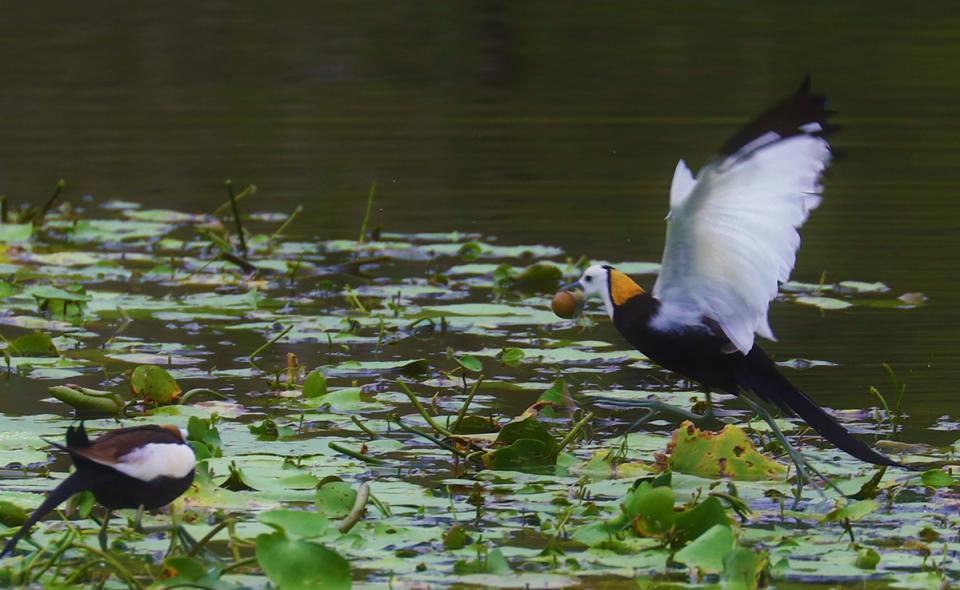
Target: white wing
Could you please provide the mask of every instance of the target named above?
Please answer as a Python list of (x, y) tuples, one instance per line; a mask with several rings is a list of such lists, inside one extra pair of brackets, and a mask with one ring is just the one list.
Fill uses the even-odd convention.
[(788, 281), (801, 240), (797, 229), (820, 202), (820, 177), (830, 160), (829, 144), (822, 136), (828, 128), (822, 98), (808, 95), (806, 84), (797, 96), (791, 97), (741, 130), (723, 147), (727, 154), (701, 170), (693, 187), (683, 194), (689, 172), (681, 163), (677, 168), (671, 190), (671, 210), (661, 271), (652, 293), (663, 305), (655, 321), (658, 328), (664, 329), (701, 322), (703, 317), (715, 320), (736, 348), (745, 354), (752, 348), (755, 333), (773, 340), (767, 317), (769, 302), (777, 295), (780, 283)]

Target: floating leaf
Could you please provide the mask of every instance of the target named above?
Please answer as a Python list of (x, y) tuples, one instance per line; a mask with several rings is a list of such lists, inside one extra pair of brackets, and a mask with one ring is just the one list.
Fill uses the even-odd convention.
[(444, 534), (443, 539), (443, 543), (444, 549), (449, 551), (452, 550), (462, 549), (464, 547), (471, 541), (462, 524), (457, 523), (452, 525)]
[(59, 352), (53, 342), (51, 337), (47, 334), (39, 332), (34, 333), (21, 336), (12, 341), (5, 350), (8, 355), (15, 357), (54, 357), (59, 356)]
[(472, 262), (478, 259), (483, 250), (482, 245), (478, 242), (472, 241), (463, 244), (458, 250), (458, 255), (465, 261)]
[(724, 567), (723, 558), (734, 548), (735, 540), (733, 532), (729, 526), (716, 524), (689, 544), (684, 547), (674, 555), (674, 560), (690, 567), (698, 569), (704, 573), (720, 573)]
[(477, 373), (483, 371), (483, 366), (480, 360), (471, 355), (455, 356), (454, 358), (457, 363), (466, 370)]
[(710, 478), (728, 477), (737, 480), (753, 481), (782, 479), (786, 472), (786, 467), (756, 450), (752, 442), (743, 430), (729, 423), (719, 432), (702, 431), (688, 421), (684, 421), (675, 432), (668, 448), (669, 454), (668, 465), (672, 471)]
[(322, 482), (317, 488), (314, 501), (315, 507), (320, 514), (333, 518), (341, 518), (346, 516), (352, 509), (356, 500), (356, 491), (347, 483), (337, 478), (333, 478)]
[(626, 497), (621, 506), (624, 515), (629, 519), (634, 532), (640, 536), (657, 536), (665, 533), (670, 530), (674, 523), (676, 517), (674, 511), (675, 496), (673, 490), (667, 486), (653, 487), (649, 482), (643, 482)]
[(525, 356), (525, 354), (523, 350), (519, 348), (504, 348), (497, 356), (501, 363), (507, 366), (515, 367), (519, 365)]
[(471, 574), (491, 574), (501, 576), (509, 575), (512, 571), (508, 563), (501, 550), (498, 548), (490, 551), (472, 560), (459, 561), (454, 564), (454, 572), (460, 575)]
[(279, 426), (273, 419), (266, 419), (257, 424), (252, 424), (248, 425), (250, 432), (254, 434), (261, 440), (282, 440), (291, 438), (297, 433), (289, 426)]
[(856, 521), (879, 509), (880, 505), (874, 499), (867, 499), (849, 503), (828, 513), (825, 520), (829, 522)]
[(840, 299), (820, 296), (804, 296), (795, 297), (795, 302), (805, 305), (813, 306), (825, 310), (837, 310), (849, 308), (854, 304)]
[(566, 383), (563, 379), (556, 379), (552, 385), (541, 394), (536, 403), (535, 406), (541, 415), (549, 418), (571, 413), (577, 407), (570, 393)]
[(0, 223), (0, 243), (9, 244), (18, 244), (28, 242), (33, 232), (33, 223), (27, 223), (22, 224), (12, 223)]
[(336, 552), (322, 545), (302, 539), (290, 540), (282, 530), (271, 533), (266, 533), (256, 536), (256, 557), (264, 572), (273, 583), (284, 590), (313, 590), (319, 588), (330, 590), (349, 590), (352, 586), (349, 563)]
[(868, 570), (875, 570), (881, 559), (880, 554), (875, 550), (871, 548), (864, 548), (859, 550), (854, 565), (858, 568)]
[(925, 486), (933, 488), (939, 488), (953, 486), (958, 484), (958, 480), (956, 478), (940, 469), (931, 469), (922, 473), (920, 476), (922, 482)]
[(288, 510), (283, 509), (269, 511), (259, 515), (259, 521), (283, 530), (288, 537), (296, 538), (311, 539), (325, 536), (335, 530), (329, 518), (320, 514), (304, 510)]
[(303, 396), (306, 398), (316, 398), (327, 394), (327, 383), (326, 378), (320, 369), (315, 369), (308, 375), (304, 381), (303, 390)]
[(131, 380), (131, 387), (134, 395), (161, 405), (173, 402), (180, 397), (181, 390), (175, 379), (163, 368), (152, 365), (141, 365), (134, 370)]
[(754, 590), (761, 586), (761, 577), (767, 566), (768, 560), (766, 552), (759, 552), (744, 548), (737, 548), (723, 556), (723, 566), (722, 579), (726, 588), (730, 590)]
[(0, 523), (8, 527), (21, 526), (27, 521), (29, 514), (26, 510), (9, 501), (2, 500), (0, 503)]

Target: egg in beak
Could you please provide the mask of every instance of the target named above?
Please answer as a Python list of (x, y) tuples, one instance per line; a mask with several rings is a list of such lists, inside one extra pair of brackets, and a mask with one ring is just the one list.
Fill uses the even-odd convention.
[(578, 315), (582, 311), (584, 300), (584, 293), (579, 281), (576, 281), (562, 287), (553, 297), (551, 305), (552, 311), (559, 317), (566, 319), (571, 319)]

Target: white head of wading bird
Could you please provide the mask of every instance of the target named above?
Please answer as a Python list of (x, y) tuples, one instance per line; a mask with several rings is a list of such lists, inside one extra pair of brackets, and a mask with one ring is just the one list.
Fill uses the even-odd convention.
[(671, 185), (667, 235), (660, 272), (651, 294), (614, 267), (597, 265), (589, 267), (577, 282), (566, 286), (554, 297), (554, 311), (562, 317), (572, 317), (579, 299), (599, 297), (616, 328), (630, 344), (663, 367), (700, 383), (704, 387), (738, 395), (751, 394), (761, 402), (753, 407), (767, 419), (801, 469), (804, 460), (788, 445), (762, 403), (766, 402), (799, 416), (831, 443), (856, 458), (876, 465), (901, 466), (856, 438), (786, 379), (755, 341), (755, 335), (775, 339), (767, 319), (769, 305), (791, 273), (800, 241), (798, 229), (821, 201), (821, 176), (832, 158), (827, 136), (834, 128), (827, 120), (833, 113), (825, 109), (825, 96), (811, 94), (809, 77), (798, 90), (744, 126), (721, 147), (716, 157), (694, 176), (682, 160), (677, 165)]
[(4, 547), (0, 557), (9, 553), (36, 522), (74, 494), (87, 490), (91, 491), (98, 502), (109, 510), (131, 508), (153, 509), (167, 505), (185, 492), (193, 483), (196, 458), (183, 430), (173, 425), (150, 425), (118, 429), (105, 433), (94, 441), (90, 441), (82, 424), (78, 428), (68, 427), (65, 445), (49, 443), (70, 454), (76, 470), (56, 487)]

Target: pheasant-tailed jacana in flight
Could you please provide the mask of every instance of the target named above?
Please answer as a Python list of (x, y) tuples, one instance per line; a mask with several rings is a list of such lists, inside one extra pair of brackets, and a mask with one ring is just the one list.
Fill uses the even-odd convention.
[[(572, 317), (575, 298), (600, 297), (615, 326), (628, 342), (662, 367), (700, 383), (703, 387), (736, 395), (749, 394), (799, 416), (836, 447), (865, 462), (889, 466), (901, 465), (860, 441), (784, 377), (766, 353), (754, 342), (755, 334), (774, 340), (767, 316), (769, 304), (792, 271), (800, 241), (798, 229), (821, 200), (820, 177), (832, 158), (827, 136), (833, 130), (823, 96), (810, 93), (809, 77), (795, 94), (784, 99), (736, 132), (695, 178), (682, 159), (676, 167), (671, 186), (666, 242), (660, 272), (650, 294), (625, 274), (609, 266), (591, 265), (575, 283), (565, 286), (554, 299), (554, 310), (561, 316)], [(802, 471), (802, 458), (789, 446), (763, 405), (752, 404), (768, 421)]]
[(91, 442), (82, 423), (78, 428), (69, 427), (66, 434), (66, 445), (49, 443), (69, 453), (76, 470), (59, 484), (2, 549), (0, 557), (7, 555), (37, 521), (75, 494), (87, 490), (92, 492), (96, 500), (108, 510), (130, 508), (154, 509), (167, 505), (186, 491), (194, 479), (195, 456), (182, 430), (172, 425), (150, 425), (119, 429), (107, 432)]

